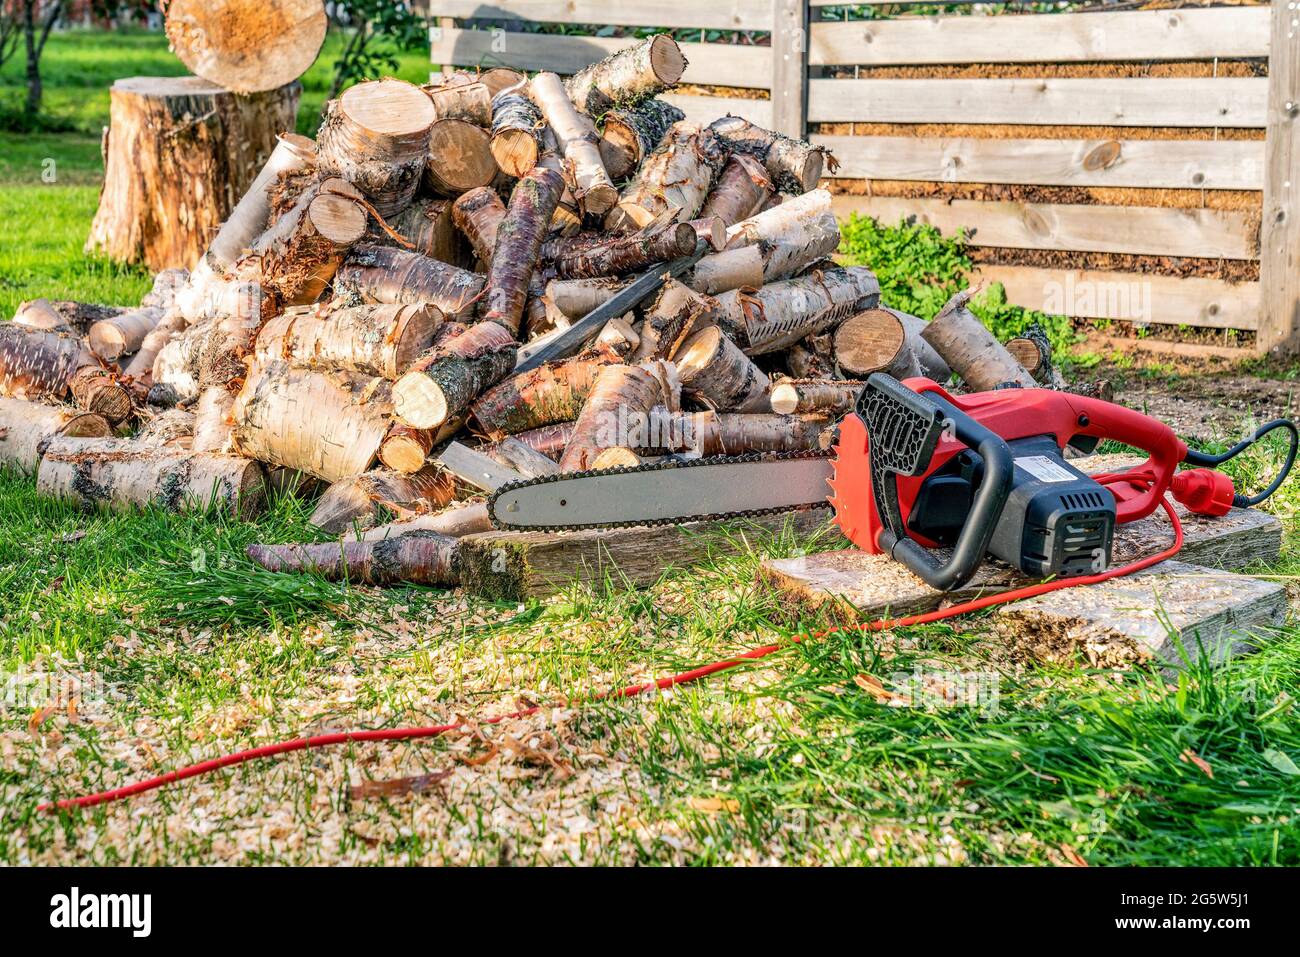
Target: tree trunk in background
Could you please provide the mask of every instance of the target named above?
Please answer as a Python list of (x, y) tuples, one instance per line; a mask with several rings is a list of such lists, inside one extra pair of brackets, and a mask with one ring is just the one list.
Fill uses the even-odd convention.
[(277, 145), (277, 134), (294, 129), (301, 89), (295, 82), (268, 93), (239, 97), (198, 77), (138, 77), (116, 81), (111, 90), (111, 116), (104, 151), (106, 175), (98, 210), (86, 246), (87, 252), (101, 252), (115, 260), (145, 264), (154, 270), (194, 267), (221, 225), (253, 181)]

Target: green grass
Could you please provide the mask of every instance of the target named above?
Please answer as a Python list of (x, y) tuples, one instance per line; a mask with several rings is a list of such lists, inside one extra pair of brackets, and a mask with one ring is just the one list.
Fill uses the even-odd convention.
[[(1074, 854), (1094, 864), (1298, 864), (1300, 634), (1291, 626), (1257, 653), (1218, 670), (1101, 672), (1083, 665), (1045, 666), (1011, 658), (984, 617), (881, 635), (845, 632), (794, 645), (751, 667), (661, 695), (569, 708), (563, 702), (830, 625), (817, 616), (797, 620), (757, 579), (758, 560), (823, 546), (736, 527), (745, 555), (708, 562), (648, 588), (576, 588), (543, 604), (491, 605), (433, 589), (365, 589), (261, 571), (243, 556), (249, 542), (309, 540), (308, 502), (282, 497), (254, 523), (207, 516), (90, 513), (37, 495), (31, 477), (0, 470), (0, 675), (82, 680), (78, 705), (43, 711), (44, 698), (10, 681), (0, 702), (0, 863), (411, 863), (1066, 863)], [(8, 236), (0, 251), (0, 315), (36, 294), (132, 304), (149, 285), (146, 274), (82, 257), (81, 245), (96, 203), (104, 87), (119, 74), (178, 72), (159, 37), (70, 34), (50, 41), (51, 108), (79, 132), (0, 137), (0, 211)], [(335, 749), (242, 766), (128, 802), (55, 817), (35, 812), (40, 801), (126, 783), (222, 753), (316, 731), (423, 724), (512, 711), (529, 702), (555, 703), (540, 716), (437, 740)], [(894, 297), (911, 294), (923, 315), (928, 288), (903, 289), (911, 269), (944, 287), (962, 269), (959, 253), (922, 232), (858, 230), (846, 252), (874, 263)], [(854, 682), (868, 674), (901, 692), (916, 674), (985, 676), (978, 707), (889, 707)], [(1285, 520), (1283, 559), (1251, 570), (1294, 582), (1300, 574), (1294, 481), (1267, 506)], [(1228, 467), (1242, 485), (1259, 488), (1279, 465), (1284, 445), (1276, 434)], [(432, 791), (401, 797), (353, 796), (351, 785), (451, 771)], [(318, 65), (307, 78), (308, 97), (321, 98), (329, 71)], [(416, 57), (402, 71), (415, 80), (428, 68)], [(46, 158), (55, 159), (55, 182), (40, 178)]]

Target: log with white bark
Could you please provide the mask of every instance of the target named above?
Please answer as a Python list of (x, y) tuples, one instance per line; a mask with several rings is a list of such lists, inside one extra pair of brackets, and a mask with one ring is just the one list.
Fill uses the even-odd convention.
[(475, 398), (510, 373), (516, 361), (517, 347), (512, 335), (503, 325), (485, 320), (468, 328), (463, 334), (425, 353), (393, 386), (394, 409), (401, 422), (416, 428), (433, 429), (467, 411)]
[(444, 198), (421, 197), (388, 222), (388, 226), (411, 245), (406, 246), (399, 242), (376, 222), (372, 222), (367, 233), (366, 242), (406, 249), (452, 265), (464, 266), (473, 265), (466, 248), (454, 224), (451, 200)]
[(552, 215), (563, 191), (563, 177), (554, 170), (539, 165), (521, 178), (512, 192), (507, 210), (498, 228), (484, 295), (482, 319), (500, 324), (514, 337), (518, 337), (530, 285)]
[(320, 313), (316, 307), (297, 307), (266, 322), (258, 333), (254, 349), (255, 357), (266, 360), (283, 359), (298, 365), (323, 369), (339, 368), (394, 380), (406, 372), (416, 358), (430, 348), (443, 319), (437, 308), (424, 304), (407, 305), (363, 305)]
[(648, 157), (605, 220), (605, 227), (611, 231), (628, 232), (641, 229), (668, 214), (681, 221), (696, 219), (727, 155), (711, 130), (684, 121), (674, 124), (657, 150)]
[(560, 474), (559, 466), (551, 459), (513, 436), (506, 437), (483, 448), (484, 453), (495, 461), (516, 471), (527, 478), (535, 478)]
[(273, 88), (294, 81), (305, 73), (319, 55), (329, 25), (325, 7), (319, 0), (259, 0), (255, 2), (215, 2), (211, 0), (172, 0), (164, 5), (166, 32), (171, 49), (192, 72), (235, 92), (245, 94)]
[(563, 472), (590, 469), (603, 449), (630, 445), (629, 435), (639, 429), (655, 407), (663, 403), (663, 389), (660, 379), (653, 373), (642, 367), (612, 364), (602, 368), (575, 424), (573, 433), (560, 460), (560, 466)]
[(34, 329), (69, 333), (84, 336), (96, 322), (103, 321), (133, 310), (123, 307), (113, 307), (67, 300), (53, 300), (41, 298), (22, 302), (12, 318), (12, 323)]
[(276, 545), (251, 544), (247, 549), (248, 558), (270, 571), (318, 574), (328, 580), (380, 586), (402, 583), (439, 586), (459, 584), (459, 572), (456, 566), (456, 539), (426, 531), (414, 531), (399, 536), (371, 541)]
[(711, 297), (701, 295), (679, 281), (670, 279), (644, 308), (644, 318), (638, 329), (639, 343), (632, 356), (638, 361), (651, 358), (672, 359), (690, 335), (712, 322), (718, 303)]
[(148, 334), (157, 326), (163, 315), (161, 309), (137, 309), (97, 322), (90, 327), (87, 338), (90, 349), (99, 358), (112, 362), (125, 355), (139, 350)]
[(510, 90), (495, 97), (492, 102), (491, 139), (490, 148), (499, 168), (509, 176), (521, 177), (535, 166), (543, 148), (542, 128), (545, 122), (539, 109), (522, 91)]
[(749, 154), (763, 164), (776, 188), (784, 193), (801, 194), (814, 188), (820, 179), (825, 161), (829, 159), (832, 172), (837, 164), (825, 149), (760, 127), (741, 117), (729, 115), (712, 122), (711, 127), (731, 154)]
[(772, 382), (717, 326), (709, 326), (688, 338), (675, 358), (684, 388), (702, 398), (716, 411), (749, 413), (770, 411), (769, 394)]
[(599, 117), (618, 105), (634, 104), (670, 88), (679, 81), (687, 65), (687, 60), (676, 42), (667, 34), (656, 34), (632, 46), (626, 47), (581, 70), (566, 81), (565, 90), (576, 107), (590, 117)]
[(457, 484), (450, 474), (435, 466), (429, 465), (411, 474), (379, 469), (333, 483), (321, 497), (309, 520), (310, 524), (330, 534), (338, 534), (350, 528), (364, 529), (393, 520), (440, 510), (452, 501)]
[(234, 447), (242, 454), (268, 464), (296, 469), (331, 483), (364, 472), (374, 463), (380, 443), (387, 431), (392, 410), (390, 384), (381, 379), (341, 372), (325, 373), (295, 367), (280, 361), (254, 363), (232, 409)]
[(58, 436), (83, 437), (108, 437), (111, 433), (110, 423), (99, 413), (80, 411), (14, 398), (0, 397), (0, 463), (30, 472), (37, 469), (45, 445)]
[(882, 306), (866, 310), (848, 319), (834, 331), (834, 356), (836, 364), (846, 374), (864, 379), (874, 372), (885, 372), (899, 379), (922, 375), (941, 383), (951, 374), (947, 364), (921, 335), (927, 324), (918, 317)]
[(651, 98), (630, 107), (609, 110), (604, 114), (601, 123), (600, 149), (607, 170), (613, 179), (620, 180), (636, 171), (645, 159), (657, 149), (672, 126), (686, 118), (682, 110), (663, 101)]
[(494, 438), (527, 431), (551, 424), (575, 420), (579, 415), (603, 368), (609, 364), (608, 360), (588, 354), (582, 356), (543, 365), (505, 379), (482, 394), (471, 404), (471, 411), (483, 432)]
[(69, 380), (69, 389), (74, 404), (80, 409), (101, 414), (115, 427), (130, 418), (134, 411), (134, 404), (130, 390), (122, 383), (119, 376), (111, 370), (95, 365), (86, 365), (73, 372)]
[(493, 118), (492, 95), (486, 85), (466, 76), (466, 82), (447, 82), (423, 87), (433, 104), (437, 119), (455, 119), (467, 121), (479, 127), (490, 127)]
[(216, 323), (216, 319), (205, 319), (171, 338), (159, 351), (152, 367), (151, 379), (154, 386), (169, 386), (181, 402), (197, 398), (199, 392), (198, 358), (206, 348)]
[(188, 449), (192, 448), (195, 423), (195, 413), (182, 409), (169, 409), (155, 415), (145, 423), (135, 437), (136, 442), (141, 444)]
[(562, 81), (555, 73), (543, 72), (534, 76), (530, 83), (530, 93), (554, 134), (573, 182), (575, 199), (584, 215), (601, 216), (618, 202), (618, 194), (604, 166), (599, 147), (599, 138), (590, 117), (578, 112), (566, 94)]
[(142, 383), (152, 383), (153, 370), (158, 354), (171, 340), (183, 332), (187, 324), (185, 317), (177, 308), (163, 316), (158, 323), (143, 339), (138, 350), (132, 355), (122, 370), (124, 374)]
[(472, 317), (476, 301), (483, 290), (486, 277), (413, 252), (371, 245), (353, 247), (340, 268), (334, 283), (336, 297), (355, 300), (355, 304), (409, 304), (426, 303), (435, 307), (449, 320), (464, 320)]
[(447, 118), (434, 122), (429, 135), (428, 158), (424, 174), (424, 182), (427, 189), (436, 195), (454, 197), (470, 189), (488, 185), (497, 177), (499, 170), (491, 150), (491, 141), (487, 130), (465, 119)]
[(430, 98), (418, 87), (395, 78), (356, 84), (344, 92), (339, 99), (327, 104), (318, 137), (318, 151), (322, 170), (345, 178), (360, 189), (384, 218), (394, 215), (410, 204), (420, 183), (428, 158), (430, 130), (437, 116)]
[(701, 210), (701, 216), (718, 216), (729, 227), (750, 218), (760, 212), (773, 193), (772, 183), (761, 163), (745, 153), (732, 155), (718, 177), (716, 184), (708, 195)]
[(191, 447), (194, 452), (223, 453), (229, 451), (233, 426), (232, 415), (234, 396), (224, 385), (214, 385), (203, 388), (195, 405), (193, 437)]
[(172, 511), (203, 511), (212, 506), (222, 512), (247, 519), (260, 512), (264, 502), (264, 471), (259, 462), (237, 456), (197, 453), (183, 449), (151, 445), (127, 439), (93, 439), (58, 437), (48, 443), (37, 472), (37, 491), (44, 495), (117, 510), (156, 507)]
[(771, 410), (776, 413), (790, 415), (809, 413), (818, 413), (837, 418), (852, 410), (864, 385), (862, 381), (848, 380), (801, 380), (785, 379), (777, 382), (772, 386), (770, 397)]
[(546, 285), (546, 297), (559, 311), (572, 320), (580, 319), (607, 301), (630, 284), (631, 279), (616, 277), (600, 277), (595, 279), (553, 280)]
[(396, 521), (360, 531), (349, 530), (342, 537), (342, 541), (378, 541), (397, 537), (412, 532), (429, 531), (455, 538), (493, 530), (486, 501), (467, 501), (452, 505), (439, 512)]
[(677, 451), (706, 457), (721, 455), (731, 456), (754, 452), (787, 452), (816, 450), (820, 448), (820, 436), (829, 423), (825, 416), (815, 414), (794, 416), (764, 413), (669, 412), (657, 409), (651, 420), (648, 451)]
[(877, 305), (879, 297), (879, 285), (873, 273), (866, 267), (833, 268), (781, 282), (770, 283), (759, 289), (743, 289), (727, 292), (717, 297), (716, 321), (748, 355), (756, 355), (782, 350), (805, 338), (831, 329), (854, 314)]
[(934, 349), (973, 392), (988, 391), (1006, 383), (1015, 383), (1029, 389), (1038, 384), (967, 307), (971, 291), (965, 290), (953, 296), (940, 312), (928, 324), (920, 336)]
[(602, 329), (593, 344), (593, 350), (611, 361), (621, 361), (629, 357), (639, 348), (640, 336), (633, 327), (628, 317), (616, 317), (609, 320)]
[(67, 395), (70, 377), (77, 368), (96, 363), (79, 338), (53, 331), (31, 328), (11, 323), (0, 323), (0, 394), (30, 399), (48, 397), (61, 398)]

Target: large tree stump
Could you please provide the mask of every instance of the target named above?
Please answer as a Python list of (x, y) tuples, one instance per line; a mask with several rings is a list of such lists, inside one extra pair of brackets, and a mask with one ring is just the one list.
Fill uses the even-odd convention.
[(196, 76), (168, 78), (138, 77), (116, 81), (111, 90), (110, 126), (104, 137), (106, 178), (86, 249), (128, 263), (144, 263), (154, 270), (195, 267), (217, 230), (252, 183), (277, 144), (277, 135), (294, 129), (302, 86), (294, 82), (267, 93), (239, 96)]

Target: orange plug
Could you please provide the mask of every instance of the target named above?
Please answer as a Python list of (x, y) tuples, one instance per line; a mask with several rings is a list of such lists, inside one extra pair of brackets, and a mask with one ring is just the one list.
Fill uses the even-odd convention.
[(1231, 478), (1220, 472), (1205, 467), (1177, 472), (1171, 484), (1171, 490), (1176, 500), (1195, 514), (1214, 516), (1223, 516), (1232, 508), (1235, 491)]

